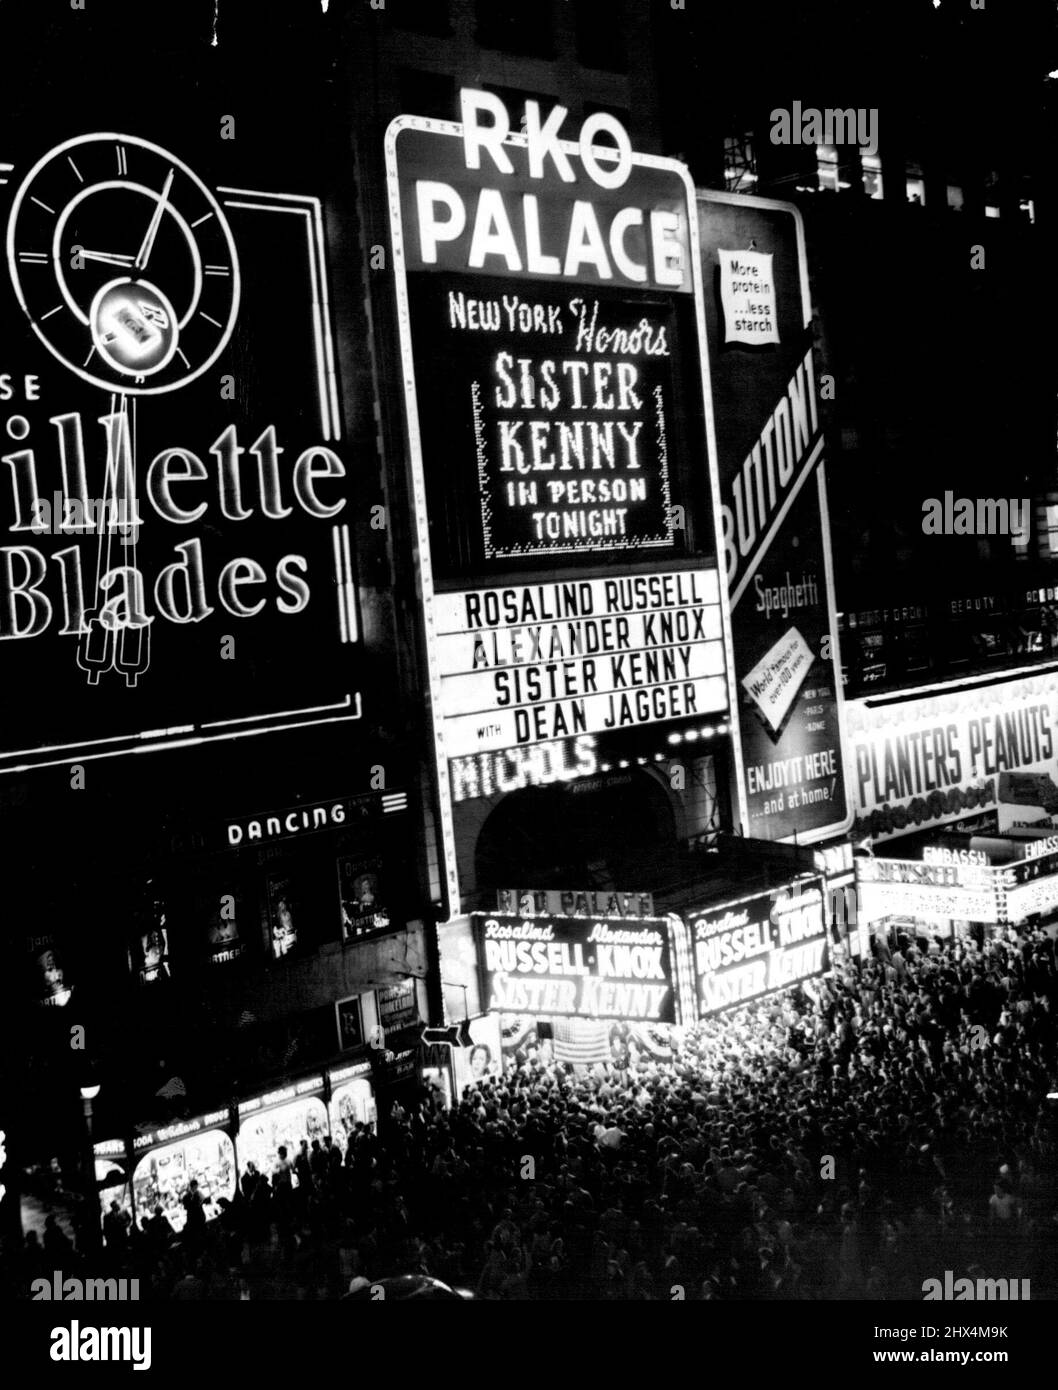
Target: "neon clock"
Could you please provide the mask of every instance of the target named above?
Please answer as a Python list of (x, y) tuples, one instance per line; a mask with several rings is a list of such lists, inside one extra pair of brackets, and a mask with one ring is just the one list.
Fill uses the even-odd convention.
[(53, 148), (31, 168), (14, 196), (7, 231), (7, 259), (16, 296), (35, 333), (51, 354), (82, 379), (105, 390), (135, 395), (157, 395), (176, 390), (203, 374), (216, 361), (231, 337), (239, 308), (240, 274), (235, 244), (226, 216), (206, 184), (177, 156), (137, 136), (108, 133), (75, 137)]

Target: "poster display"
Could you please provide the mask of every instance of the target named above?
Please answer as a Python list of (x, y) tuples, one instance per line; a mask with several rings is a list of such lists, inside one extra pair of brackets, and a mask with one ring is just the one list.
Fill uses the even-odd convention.
[(597, 768), (593, 737), (727, 715), (732, 698), (724, 660), (725, 600), (717, 579), (717, 504), (705, 418), (705, 385), (699, 345), (701, 298), (692, 185), (680, 163), (633, 152), (626, 129), (608, 112), (589, 115), (578, 131), (561, 129), (567, 112), (526, 101), (523, 122), (490, 92), (463, 89), (459, 124), (402, 115), (388, 127), (386, 145), (394, 259), (448, 906), (460, 910), (451, 804), (490, 792), (590, 775)]
[(724, 319), (724, 341), (750, 344), (754, 346), (780, 342), (777, 316), (772, 254), (718, 249), (721, 301)]
[(244, 958), (245, 944), (240, 931), (243, 904), (241, 895), (233, 884), (228, 884), (225, 891), (205, 899), (204, 910), (207, 920), (206, 933), (210, 963), (215, 966), (227, 966)]
[(822, 888), (817, 880), (807, 880), (783, 891), (758, 894), (689, 917), (692, 935), (698, 1014), (703, 1018), (749, 1002), (824, 972), (829, 966), (829, 949)]
[(73, 983), (68, 979), (64, 954), (54, 933), (47, 933), (28, 938), (32, 986), (36, 1002), (43, 1007), (65, 1007), (73, 995)]
[(170, 977), (169, 950), (169, 935), (166, 906), (163, 899), (151, 892), (148, 884), (148, 890), (141, 908), (129, 948), (130, 968), (134, 978), (140, 986), (153, 984)]
[(343, 940), (353, 940), (387, 930), (391, 925), (390, 913), (385, 905), (382, 884), (380, 856), (369, 857), (346, 855), (338, 858), (339, 900)]
[(420, 1022), (415, 979), (406, 979), (385, 988), (376, 991), (377, 1015), (379, 1025), (386, 1037), (413, 1027)]
[(501, 1031), (501, 1019), (499, 1014), (487, 1014), (470, 1020), (469, 1029), (472, 1042), (469, 1048), (452, 1048), (452, 1062), (455, 1084), (456, 1099), (461, 1100), (466, 1090), (482, 1081), (501, 1077), (503, 1070)]
[(698, 194), (699, 232), (706, 300), (705, 318), (721, 503), (724, 571), (731, 609), (732, 653), (739, 704), (739, 775), (747, 817), (745, 833), (757, 839), (811, 843), (845, 832), (852, 816), (843, 756), (843, 716), (819, 391), (813, 352), (805, 247), (800, 212), (792, 205), (732, 194), (705, 192)]
[(297, 918), (299, 914), (295, 884), (289, 875), (272, 874), (267, 877), (267, 901), (272, 959), (279, 959), (296, 950), (298, 942)]
[(354, 996), (347, 999), (336, 1001), (335, 1010), (338, 1035), (338, 1045), (341, 1050), (350, 1050), (362, 1046), (364, 1041), (362, 1011), (359, 996)]
[(484, 1005), (490, 1011), (548, 1017), (567, 1017), (675, 1022), (675, 1006), (669, 924), (665, 918), (596, 921), (564, 918), (523, 918), (510, 914), (472, 914), (485, 981)]

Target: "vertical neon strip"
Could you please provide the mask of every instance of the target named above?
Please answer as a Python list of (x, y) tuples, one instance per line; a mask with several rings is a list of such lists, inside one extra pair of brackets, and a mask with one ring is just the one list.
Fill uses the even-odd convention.
[(337, 602), (340, 631), (340, 639), (343, 644), (348, 641), (348, 633), (344, 603), (344, 588), (342, 572), (343, 558), (339, 535), (339, 529), (336, 525), (332, 530), (332, 538)]
[(348, 642), (355, 642), (358, 638), (358, 622), (356, 604), (356, 594), (351, 557), (350, 536), (348, 524), (340, 527), (344, 562), (344, 588), (348, 629)]

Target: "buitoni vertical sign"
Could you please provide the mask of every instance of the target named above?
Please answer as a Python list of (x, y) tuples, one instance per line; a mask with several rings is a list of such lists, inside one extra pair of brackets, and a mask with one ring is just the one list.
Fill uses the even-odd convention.
[(484, 757), (518, 769), (519, 778), (544, 781), (594, 768), (593, 740), (623, 730), (725, 716), (733, 700), (725, 660), (726, 602), (717, 570), (719, 500), (713, 483), (701, 352), (702, 308), (694, 192), (684, 165), (633, 151), (626, 130), (607, 112), (587, 117), (574, 140), (564, 138), (567, 110), (526, 101), (522, 124), (492, 93), (463, 90), (460, 124), (402, 115), (386, 132), (390, 207), (409, 443), (449, 904), (458, 911), (459, 892), (451, 832), (451, 803), (466, 792), (468, 765)]
[(758, 839), (810, 843), (846, 831), (853, 815), (842, 750), (844, 726), (826, 490), (823, 428), (813, 347), (804, 234), (799, 211), (791, 205), (758, 198), (710, 192), (698, 194), (699, 228), (706, 301), (706, 334), (721, 502), (722, 556), (733, 631), (732, 657), (739, 702), (740, 755), (738, 773), (747, 814), (746, 833)]

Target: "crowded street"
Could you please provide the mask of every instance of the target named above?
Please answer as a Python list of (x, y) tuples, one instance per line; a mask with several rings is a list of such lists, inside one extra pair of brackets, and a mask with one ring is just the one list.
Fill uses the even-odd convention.
[[(449, 1113), (425, 1098), (415, 1108), (394, 1110), (384, 1140), (359, 1125), (343, 1154), (328, 1138), (283, 1155), (270, 1175), (247, 1165), (236, 1196), (210, 1225), (189, 1219), (178, 1239), (162, 1216), (107, 1223), (103, 1274), (140, 1278), (142, 1296), (158, 1299), (334, 1299), (383, 1278), (422, 1273), (482, 1299), (912, 1299), (936, 1272), (989, 1268), (1031, 1282), (1036, 1297), (1055, 1297), (1058, 1272), (1057, 1132), (1043, 1101), (1053, 1074), (1058, 986), (1053, 939), (1036, 933), (1026, 941), (922, 949), (906, 939), (882, 959), (836, 971), (834, 978), (686, 1031), (666, 1064), (639, 1060), (580, 1068), (541, 1059), (538, 1047), (506, 1077), (474, 1084)], [(69, 1275), (85, 1268), (77, 1251), (27, 1239), (22, 1272), (27, 1282), (55, 1262)]]

